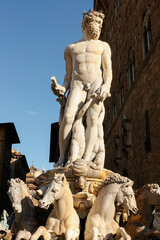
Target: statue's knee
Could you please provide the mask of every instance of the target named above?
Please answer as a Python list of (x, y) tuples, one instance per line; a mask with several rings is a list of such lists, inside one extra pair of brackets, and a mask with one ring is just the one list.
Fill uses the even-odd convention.
[(74, 120), (74, 116), (72, 114), (68, 113), (66, 113), (64, 117), (64, 119), (65, 123), (69, 124), (73, 124)]

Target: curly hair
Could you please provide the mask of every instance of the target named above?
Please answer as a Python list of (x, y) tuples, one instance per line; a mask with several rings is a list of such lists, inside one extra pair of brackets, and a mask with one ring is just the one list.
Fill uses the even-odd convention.
[(105, 16), (102, 12), (95, 11), (91, 10), (88, 11), (90, 12), (85, 13), (87, 12), (83, 12), (82, 28), (84, 30), (86, 26), (86, 24), (88, 24), (91, 20), (92, 19), (98, 17), (102, 19), (103, 20)]

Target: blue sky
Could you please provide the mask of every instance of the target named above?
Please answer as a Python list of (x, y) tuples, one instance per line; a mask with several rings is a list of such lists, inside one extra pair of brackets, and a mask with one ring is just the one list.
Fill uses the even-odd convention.
[(33, 164), (40, 169), (44, 166), (46, 170), (53, 168), (53, 164), (49, 162), (50, 132), (50, 127), (51, 123), (58, 121), (59, 107), (55, 97), (50, 89), (51, 80), (51, 76), (55, 75), (58, 82), (62, 84), (65, 72), (64, 51), (66, 46), (80, 39), (82, 35), (81, 28), (81, 23), (83, 10), (87, 11), (93, 7), (93, 0), (83, 0), (79, 1), (71, 0), (67, 1), (45, 0), (0, 0), (0, 109), (0, 122), (14, 122), (18, 134), (20, 139), (21, 143), (17, 145), (15, 143), (12, 147), (18, 149), (21, 153), (25, 154), (29, 166)]

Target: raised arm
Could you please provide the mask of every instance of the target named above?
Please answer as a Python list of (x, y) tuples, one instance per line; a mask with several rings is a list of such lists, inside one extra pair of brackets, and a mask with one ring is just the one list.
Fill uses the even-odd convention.
[(66, 73), (64, 77), (63, 87), (67, 90), (66, 91), (69, 89), (70, 85), (71, 78), (72, 72), (72, 60), (70, 54), (70, 50), (69, 45), (65, 50), (64, 55), (66, 66)]

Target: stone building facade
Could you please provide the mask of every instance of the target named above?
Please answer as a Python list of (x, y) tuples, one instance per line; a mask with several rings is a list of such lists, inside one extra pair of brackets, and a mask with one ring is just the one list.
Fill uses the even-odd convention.
[(105, 167), (128, 177), (135, 181), (135, 187), (139, 187), (146, 183), (151, 183), (155, 182), (160, 184), (160, 0), (139, 0), (135, 1), (131, 0), (115, 0), (111, 1), (105, 0), (94, 0), (94, 9), (99, 11), (101, 10), (106, 15), (102, 29), (101, 40), (108, 42), (112, 51), (113, 79), (111, 87), (111, 98), (106, 100), (105, 105), (106, 113), (104, 122), (105, 140), (106, 156)]
[(10, 178), (19, 178), (25, 182), (26, 180), (26, 174), (30, 171), (28, 165), (25, 155), (20, 153), (18, 150), (12, 149), (12, 155), (10, 163)]
[(12, 123), (0, 123), (0, 215), (4, 209), (8, 212), (13, 211), (11, 207), (11, 203), (7, 194), (8, 188), (8, 186), (7, 181), (11, 178), (17, 178), (17, 177), (25, 181), (26, 177), (26, 173), (30, 171), (29, 170), (27, 162), (25, 156), (17, 151), (13, 150), (11, 150), (12, 148), (12, 144), (16, 144), (20, 142), (14, 123), (10, 122)]
[(7, 194), (8, 187), (7, 184), (7, 180), (11, 179), (10, 178), (10, 170), (11, 152), (12, 144), (19, 143), (20, 143), (20, 141), (17, 132), (13, 123), (0, 123), (0, 215), (3, 209), (9, 209), (11, 205), (10, 206), (10, 201)]

